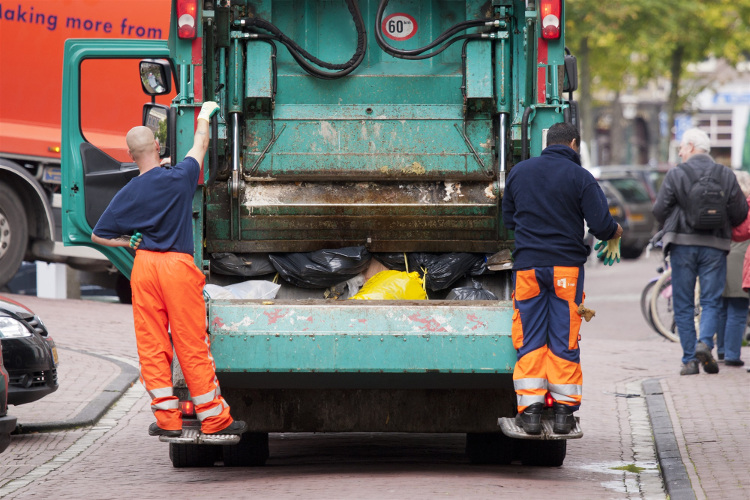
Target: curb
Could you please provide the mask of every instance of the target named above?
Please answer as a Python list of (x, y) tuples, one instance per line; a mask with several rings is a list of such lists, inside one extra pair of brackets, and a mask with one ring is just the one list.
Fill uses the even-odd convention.
[(665, 402), (661, 385), (659, 379), (648, 379), (642, 383), (655, 442), (658, 460), (666, 489), (670, 498), (688, 499), (696, 499), (685, 465), (682, 459), (668, 410)]
[(68, 420), (29, 424), (18, 424), (13, 435), (66, 430), (94, 425), (104, 414), (122, 395), (128, 389), (138, 380), (140, 374), (138, 369), (127, 363), (114, 358), (81, 350), (64, 348), (64, 349), (99, 358), (114, 364), (120, 368), (120, 374), (104, 388), (102, 392), (94, 398), (75, 416)]

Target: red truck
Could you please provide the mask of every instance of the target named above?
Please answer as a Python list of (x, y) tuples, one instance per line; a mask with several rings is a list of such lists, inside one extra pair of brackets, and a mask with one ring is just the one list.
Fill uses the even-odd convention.
[[(99, 251), (86, 247), (64, 247), (61, 241), (60, 157), (61, 89), (64, 41), (69, 38), (108, 38), (167, 39), (169, 34), (170, 0), (132, 0), (128, 1), (98, 0), (63, 2), (55, 0), (19, 0), (0, 3), (0, 165), (0, 289), (14, 277), (23, 260), (65, 263), (85, 273), (81, 280), (116, 289), (123, 300), (129, 296), (129, 283)], [(83, 91), (87, 97), (82, 122), (84, 135), (108, 154), (121, 161), (128, 161), (124, 146), (124, 134), (133, 126), (141, 123), (143, 97), (134, 100), (128, 90), (132, 82), (122, 82), (122, 89), (112, 89), (109, 83), (106, 92), (119, 91), (123, 98), (115, 104), (98, 95), (105, 89), (89, 78)], [(90, 61), (92, 75), (106, 67), (116, 72), (133, 61)], [(172, 96), (161, 96), (156, 100), (167, 105)]]

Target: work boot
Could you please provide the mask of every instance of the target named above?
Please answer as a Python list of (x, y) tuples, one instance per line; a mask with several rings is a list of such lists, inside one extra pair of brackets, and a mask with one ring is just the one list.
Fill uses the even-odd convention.
[(160, 428), (157, 423), (153, 422), (149, 427), (148, 432), (150, 436), (158, 436), (177, 437), (181, 436), (183, 430), (168, 430)]
[(705, 372), (711, 374), (715, 374), (719, 372), (719, 368), (718, 364), (711, 354), (711, 350), (706, 344), (702, 342), (698, 342), (696, 346), (695, 353), (696, 357), (702, 365)]
[(553, 432), (557, 434), (569, 434), (576, 424), (573, 414), (574, 410), (569, 406), (555, 402), (553, 405), (554, 415), (554, 419)]
[(699, 364), (697, 359), (692, 359), (683, 365), (679, 375), (691, 375), (699, 373)]
[(210, 433), (204, 433), (210, 435), (240, 435), (246, 431), (247, 427), (244, 421), (234, 420), (231, 424), (223, 429), (216, 432)]
[(535, 403), (530, 405), (522, 412), (518, 413), (515, 420), (516, 424), (524, 430), (528, 434), (537, 435), (541, 433), (541, 415), (543, 408), (543, 403)]

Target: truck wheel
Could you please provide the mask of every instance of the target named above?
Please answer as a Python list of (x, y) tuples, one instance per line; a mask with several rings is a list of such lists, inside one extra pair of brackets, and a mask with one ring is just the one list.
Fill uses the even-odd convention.
[(467, 433), (466, 438), (466, 453), (469, 459), (472, 464), (497, 464), (506, 465), (511, 463), (514, 458), (515, 440), (501, 433)]
[(28, 232), (27, 219), (22, 202), (15, 192), (5, 184), (0, 183), (0, 287), (5, 286), (14, 276), (22, 263), (26, 250), (28, 239)]
[(523, 446), (520, 451), (520, 457), (523, 465), (550, 467), (557, 467), (562, 466), (566, 455), (566, 440), (528, 440), (523, 443)]
[(222, 446), (223, 450), (223, 457), (224, 465), (228, 467), (255, 466), (260, 466), (264, 465), (269, 456), (268, 437), (268, 433), (247, 433), (242, 434), (240, 442), (235, 445), (228, 445)]
[(131, 287), (130, 280), (120, 273), (118, 274), (115, 285), (115, 290), (118, 297), (120, 303), (125, 304), (132, 304), (132, 291)]
[(174, 468), (201, 467), (212, 467), (218, 458), (219, 447), (214, 445), (174, 444), (176, 443), (169, 443), (169, 456)]

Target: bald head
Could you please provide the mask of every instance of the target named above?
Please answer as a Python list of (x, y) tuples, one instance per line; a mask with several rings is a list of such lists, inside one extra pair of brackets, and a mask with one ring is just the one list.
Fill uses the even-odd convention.
[(136, 126), (129, 131), (126, 136), (126, 141), (129, 152), (134, 161), (138, 162), (143, 159), (149, 159), (154, 155), (156, 156), (157, 164), (159, 151), (155, 143), (155, 138), (153, 132), (148, 128), (144, 126)]

